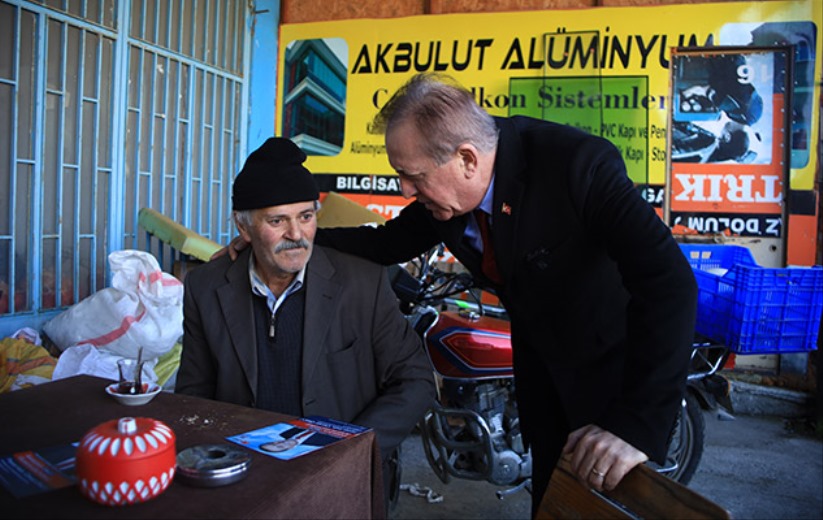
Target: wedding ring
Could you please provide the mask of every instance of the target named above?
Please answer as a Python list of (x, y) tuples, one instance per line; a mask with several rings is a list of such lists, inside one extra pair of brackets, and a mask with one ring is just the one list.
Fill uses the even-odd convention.
[(592, 468), (591, 472), (598, 477), (603, 478), (605, 477), (605, 473), (599, 471), (594, 468)]

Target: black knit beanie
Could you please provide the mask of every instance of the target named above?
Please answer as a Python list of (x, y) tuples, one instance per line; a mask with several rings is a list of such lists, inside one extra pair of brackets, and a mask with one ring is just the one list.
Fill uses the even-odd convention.
[(268, 139), (262, 146), (250, 154), (241, 170), (234, 180), (232, 198), (233, 210), (242, 211), (307, 201), (317, 201), (320, 195), (310, 172), (302, 165), (307, 155), (290, 140), (285, 138), (274, 137)]

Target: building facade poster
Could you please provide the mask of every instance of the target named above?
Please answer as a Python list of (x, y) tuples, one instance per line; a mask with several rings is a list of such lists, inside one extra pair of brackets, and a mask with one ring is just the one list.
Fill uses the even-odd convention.
[(670, 162), (671, 170), (669, 181), (671, 212), (669, 222), (674, 231), (713, 233), (726, 231), (736, 236), (782, 237), (786, 174), (791, 160), (788, 152), (789, 130), (786, 106), (791, 48), (756, 48), (717, 47), (713, 49), (675, 50), (672, 55), (672, 98)]
[[(392, 19), (368, 19), (282, 25), (280, 29), (279, 83), (277, 90), (277, 127), (282, 135), (293, 138), (309, 155), (307, 166), (317, 174), (322, 192), (336, 191), (390, 218), (406, 204), (386, 157), (383, 136), (371, 131), (371, 120), (392, 93), (416, 72), (439, 72), (450, 75), (472, 91), (478, 103), (493, 115), (528, 115), (571, 124), (611, 140), (622, 151), (631, 179), (645, 188), (646, 198), (660, 209), (667, 176), (668, 111), (673, 107), (670, 92), (671, 48), (680, 47), (794, 45), (795, 84), (791, 94), (791, 190), (812, 190), (817, 159), (811, 145), (819, 140), (816, 101), (820, 96), (821, 46), (817, 23), (823, 19), (823, 3), (815, 0), (801, 0), (491, 13), (433, 15)], [(772, 150), (763, 142), (757, 142), (752, 162), (767, 161)]]

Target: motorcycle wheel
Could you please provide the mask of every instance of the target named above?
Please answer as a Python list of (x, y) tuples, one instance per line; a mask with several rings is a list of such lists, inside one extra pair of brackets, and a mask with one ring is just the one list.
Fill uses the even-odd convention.
[(687, 392), (684, 405), (677, 423), (667, 457), (668, 460), (672, 460), (677, 463), (676, 468), (665, 475), (684, 485), (688, 484), (692, 478), (702, 457), (705, 437), (705, 422), (700, 404), (695, 396)]

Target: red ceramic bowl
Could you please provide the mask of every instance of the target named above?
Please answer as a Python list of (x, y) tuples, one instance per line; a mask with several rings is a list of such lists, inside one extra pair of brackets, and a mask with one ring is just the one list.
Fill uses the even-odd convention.
[(169, 486), (174, 476), (176, 461), (175, 434), (167, 425), (155, 419), (126, 417), (99, 424), (83, 437), (77, 450), (76, 467), (80, 492), (91, 500), (105, 505), (116, 506), (144, 502), (157, 496)]

